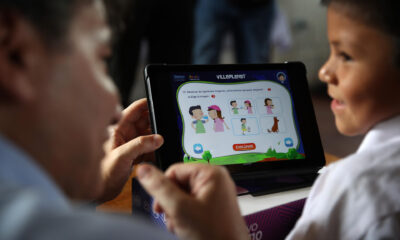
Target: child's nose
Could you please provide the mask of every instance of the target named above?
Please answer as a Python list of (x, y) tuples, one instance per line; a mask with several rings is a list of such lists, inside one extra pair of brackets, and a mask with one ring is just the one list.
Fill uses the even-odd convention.
[(330, 65), (328, 60), (320, 69), (319, 72), (319, 79), (323, 82), (330, 84), (334, 83), (335, 79), (334, 71), (333, 71), (331, 66)]

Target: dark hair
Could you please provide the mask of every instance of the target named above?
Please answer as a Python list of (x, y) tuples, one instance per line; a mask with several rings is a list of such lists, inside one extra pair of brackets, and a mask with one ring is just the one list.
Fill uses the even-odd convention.
[(267, 101), (272, 101), (272, 99), (271, 98), (267, 98), (264, 100), (265, 106), (268, 106)]
[(189, 113), (192, 117), (193, 115), (193, 111), (197, 109), (200, 109), (201, 111), (201, 106), (199, 105), (195, 105), (197, 106), (191, 106), (189, 109)]
[(236, 100), (234, 100), (230, 102), (230, 105), (232, 105), (232, 103), (236, 102)]
[(38, 31), (46, 43), (52, 45), (57, 44), (63, 41), (68, 30), (71, 21), (78, 7), (82, 5), (91, 3), (96, 0), (0, 0), (0, 12), (8, 12), (10, 11), (19, 14), (29, 22), (31, 23), (34, 28)]
[(400, 66), (400, 30), (399, 26), (400, 20), (400, 2), (397, 0), (321, 0), (321, 3), (326, 6), (333, 4), (343, 6), (343, 10), (345, 14), (349, 15), (349, 17), (356, 19), (385, 33), (392, 37), (396, 52), (394, 53), (395, 59), (397, 66)]
[(239, 121), (243, 122), (241, 121), (246, 120), (246, 118), (240, 118), (242, 119)]

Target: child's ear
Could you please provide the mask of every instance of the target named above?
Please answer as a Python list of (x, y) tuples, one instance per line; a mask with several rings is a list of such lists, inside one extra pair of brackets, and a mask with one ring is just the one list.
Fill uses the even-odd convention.
[(25, 20), (15, 13), (4, 12), (0, 12), (0, 97), (2, 101), (13, 102), (30, 101), (34, 96), (34, 85), (29, 76), (29, 63), (38, 60), (32, 58), (31, 51), (37, 41), (38, 37), (36, 33), (32, 28)]

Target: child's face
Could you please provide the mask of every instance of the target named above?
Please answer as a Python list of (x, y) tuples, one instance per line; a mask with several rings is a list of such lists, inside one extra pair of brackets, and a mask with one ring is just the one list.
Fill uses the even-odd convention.
[(201, 109), (196, 109), (192, 111), (193, 115), (192, 117), (197, 120), (201, 120), (204, 114), (203, 113)]
[(237, 102), (232, 102), (231, 106), (232, 104), (232, 107), (236, 108), (237, 106)]
[(217, 111), (215, 110), (209, 110), (208, 113), (210, 117), (210, 118), (215, 119), (217, 118)]
[(272, 104), (272, 100), (267, 100), (267, 106), (271, 106)]
[(346, 135), (354, 135), (366, 133), (372, 127), (379, 122), (396, 114), (400, 113), (400, 70), (393, 63), (394, 45), (390, 37), (378, 30), (365, 24), (351, 18), (340, 12), (340, 6), (332, 5), (328, 9), (328, 36), (330, 44), (331, 53), (329, 58), (320, 70), (319, 76), (322, 81), (328, 84), (328, 95), (333, 98), (331, 108), (335, 116), (336, 125), (339, 131)]

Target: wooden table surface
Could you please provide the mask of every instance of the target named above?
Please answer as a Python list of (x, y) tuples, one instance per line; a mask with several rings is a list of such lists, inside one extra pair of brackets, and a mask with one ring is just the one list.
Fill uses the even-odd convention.
[[(100, 205), (96, 208), (98, 211), (122, 213), (131, 214), (132, 210), (132, 205), (131, 207), (132, 202), (131, 187), (131, 178), (135, 176), (135, 172), (132, 172), (132, 173), (122, 190), (120, 194), (114, 199)], [(339, 159), (339, 158), (333, 155), (326, 153), (325, 152), (325, 156), (327, 165)]]

